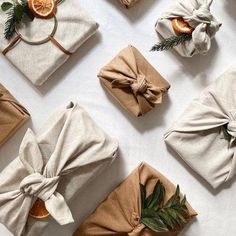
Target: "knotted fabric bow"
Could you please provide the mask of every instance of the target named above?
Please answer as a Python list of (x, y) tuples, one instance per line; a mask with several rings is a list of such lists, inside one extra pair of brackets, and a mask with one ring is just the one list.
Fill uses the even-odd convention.
[(136, 116), (139, 117), (152, 110), (155, 105), (162, 103), (162, 97), (167, 91), (170, 87), (169, 83), (165, 80), (134, 46), (129, 45), (129, 46), (120, 51), (116, 57), (112, 61), (102, 68), (98, 75), (101, 81), (112, 95), (117, 99), (124, 108), (128, 110)]
[(58, 169), (54, 171), (50, 164), (44, 168), (43, 158), (36, 140), (35, 136), (31, 130), (28, 130), (20, 148), (19, 157), (22, 162), (29, 173), (22, 181), (20, 185), (20, 190), (23, 195), (31, 197), (32, 199), (39, 198), (45, 202), (46, 208), (50, 214), (58, 223), (62, 225), (74, 222), (73, 221), (73, 217), (62, 195), (56, 191), (60, 179), (59, 175), (63, 174), (62, 169)]
[(162, 94), (166, 92), (168, 88), (161, 88), (156, 86), (152, 84), (146, 80), (145, 75), (141, 74), (137, 74), (136, 78), (126, 77), (120, 79), (116, 79), (111, 82), (113, 88), (131, 88), (132, 91), (137, 100), (142, 114), (144, 114), (147, 107), (151, 105), (152, 106), (162, 103)]
[[(162, 15), (161, 19), (166, 19), (183, 18), (194, 30), (192, 33), (192, 40), (189, 42), (184, 42), (187, 44), (184, 46), (190, 50), (194, 47), (195, 52), (182, 52), (182, 54), (188, 54), (188, 56), (192, 56), (192, 54), (200, 53), (201, 54), (206, 54), (211, 47), (211, 40), (215, 35), (219, 29), (221, 25), (212, 14), (210, 10), (210, 7), (213, 1), (214, 0), (177, 0), (173, 7), (172, 7), (166, 12)], [(157, 25), (157, 32), (158, 31), (158, 22)], [(159, 27), (163, 27), (160, 23)], [(183, 51), (188, 49), (182, 49)]]
[[(67, 204), (93, 179), (107, 166), (112, 162), (117, 155), (117, 142), (104, 133), (93, 121), (87, 113), (75, 102), (69, 102), (54, 112), (36, 137), (31, 130), (28, 130), (21, 144), (18, 157), (11, 162), (0, 174), (0, 223), (2, 223), (16, 236), (41, 235), (45, 228), (55, 219), (60, 225), (64, 225), (73, 222), (73, 218), (70, 210)], [(47, 209), (51, 216), (42, 220), (37, 220), (28, 216), (32, 206), (37, 198), (43, 200)]]
[(201, 96), (193, 101), (181, 117), (165, 135), (165, 141), (195, 170), (215, 188), (232, 178), (236, 173), (236, 155), (235, 151), (236, 141), (236, 99), (234, 87), (236, 84), (236, 67), (233, 67), (233, 70), (228, 71), (209, 87), (205, 89)]

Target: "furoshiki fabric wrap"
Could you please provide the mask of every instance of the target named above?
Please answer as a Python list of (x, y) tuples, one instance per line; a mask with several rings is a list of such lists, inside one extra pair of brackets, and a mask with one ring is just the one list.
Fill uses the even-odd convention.
[(169, 83), (158, 73), (155, 69), (143, 56), (134, 46), (129, 46), (122, 50), (112, 61), (102, 68), (98, 75), (99, 78), (102, 84), (108, 91), (123, 107), (134, 115), (138, 117), (143, 115), (150, 111), (158, 104), (162, 104), (163, 97), (170, 87)]
[[(81, 7), (77, 0), (66, 0), (57, 7), (56, 17), (58, 24), (55, 35), (51, 37), (49, 41), (40, 45), (31, 45), (19, 39), (15, 36), (9, 41), (4, 38), (5, 21), (7, 20), (7, 14), (0, 10), (0, 49), (5, 55), (7, 59), (35, 85), (41, 85), (62, 65), (69, 59), (70, 55), (74, 53), (82, 44), (96, 32), (98, 25), (82, 6)], [(26, 39), (33, 42), (45, 39), (51, 34), (54, 26), (54, 19), (40, 19), (36, 18), (32, 23), (28, 23), (19, 29), (19, 33)], [(5, 52), (4, 51), (16, 38), (16, 41), (9, 51)], [(0, 3), (4, 2), (1, 0)]]
[(210, 183), (212, 187), (216, 188), (230, 179), (236, 174), (236, 153), (235, 155), (236, 142), (236, 66), (233, 66), (217, 80), (204, 90), (200, 97), (193, 100), (187, 109), (178, 120), (165, 135), (165, 142), (180, 155), (186, 163)]
[[(113, 161), (117, 154), (118, 143), (112, 139), (107, 135), (98, 127), (84, 110), (76, 102), (70, 102), (53, 113), (46, 124), (36, 136), (31, 129), (27, 131), (19, 149), (19, 156), (6, 167), (0, 175), (0, 222), (4, 224), (15, 236), (32, 236), (41, 235), (43, 231), (49, 223), (55, 220), (58, 224), (63, 225), (73, 222), (73, 217), (70, 210), (69, 203), (88, 183)], [(37, 197), (44, 201), (50, 216), (40, 221), (29, 216), (29, 212)]]
[(139, 1), (141, 0), (120, 0), (120, 2), (128, 8), (133, 6), (134, 5)]
[[(97, 208), (95, 212), (86, 219), (74, 234), (73, 236), (103, 236), (108, 235), (127, 236), (125, 235), (134, 236), (174, 236), (178, 235), (180, 230), (177, 232), (157, 233), (147, 228), (141, 222), (140, 224), (141, 209), (140, 183), (146, 185), (147, 192), (148, 196), (152, 192), (157, 180), (160, 180), (163, 184), (166, 190), (166, 197), (165, 201), (169, 199), (175, 192), (176, 188), (167, 178), (147, 164), (142, 162), (127, 178), (127, 179), (111, 192), (107, 199)], [(190, 217), (188, 222), (197, 214), (190, 204), (186, 203), (187, 209), (188, 207)]]
[(187, 57), (191, 57), (196, 54), (206, 54), (210, 50), (211, 46), (211, 41), (219, 29), (221, 25), (216, 19), (214, 15), (211, 13), (210, 8), (213, 0), (175, 0), (175, 3), (165, 12), (161, 16), (157, 21), (155, 27), (157, 32), (165, 39), (174, 36), (179, 35), (175, 31), (172, 26), (171, 20), (177, 18), (183, 18), (194, 30), (192, 33), (192, 39), (184, 42), (178, 46), (173, 48), (182, 56)]
[(1, 83), (0, 85), (0, 147), (10, 138), (14, 135), (21, 126), (30, 118), (30, 114), (29, 113), (11, 94)]

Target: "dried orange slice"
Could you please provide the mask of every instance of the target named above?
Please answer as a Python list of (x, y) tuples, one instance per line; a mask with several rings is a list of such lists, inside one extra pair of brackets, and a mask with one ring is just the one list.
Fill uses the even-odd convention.
[(186, 22), (185, 22), (183, 18), (175, 18), (177, 19), (173, 19), (172, 22), (172, 26), (174, 30), (178, 33), (184, 33), (189, 34), (193, 32), (193, 28)]
[(34, 218), (39, 219), (45, 218), (49, 216), (49, 213), (46, 208), (45, 205), (44, 201), (40, 200), (42, 199), (37, 199), (34, 204), (30, 211), (29, 215)]
[(55, 0), (28, 0), (28, 5), (33, 14), (37, 17), (41, 18), (46, 19), (50, 18), (54, 16), (56, 10), (56, 6), (57, 4)]

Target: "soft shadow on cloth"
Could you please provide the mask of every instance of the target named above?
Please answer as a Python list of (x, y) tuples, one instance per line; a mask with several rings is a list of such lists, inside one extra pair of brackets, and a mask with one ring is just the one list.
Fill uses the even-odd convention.
[(49, 225), (46, 231), (41, 236), (49, 236), (53, 235), (62, 236), (68, 235), (68, 231), (72, 235), (74, 231), (75, 231), (85, 218), (87, 218), (96, 208), (118, 184), (126, 178), (125, 171), (125, 161), (120, 150), (119, 152), (119, 157), (112, 163), (110, 167), (106, 169), (100, 174), (98, 178), (89, 183), (84, 189), (82, 194), (78, 194), (75, 198), (70, 205), (75, 220), (75, 224), (71, 224), (63, 227), (58, 227), (55, 222)]
[(167, 111), (169, 108), (171, 104), (170, 95), (169, 97), (168, 93), (163, 96), (163, 102), (155, 107), (149, 112), (143, 116), (139, 117), (135, 117), (127, 111), (110, 95), (106, 89), (102, 86), (103, 89), (110, 103), (118, 109), (140, 133), (144, 133), (149, 130), (151, 130), (156, 127), (165, 125), (165, 115), (167, 115)]
[(169, 154), (169, 158), (175, 158), (183, 167), (183, 168), (189, 172), (189, 175), (193, 176), (199, 183), (213, 195), (215, 196), (220, 193), (223, 189), (230, 189), (232, 185), (233, 185), (236, 180), (236, 176), (233, 177), (233, 178), (216, 189), (213, 189), (208, 182), (204, 179), (197, 173), (191, 168), (189, 166), (172, 148), (167, 145), (166, 146), (167, 150), (170, 155)]

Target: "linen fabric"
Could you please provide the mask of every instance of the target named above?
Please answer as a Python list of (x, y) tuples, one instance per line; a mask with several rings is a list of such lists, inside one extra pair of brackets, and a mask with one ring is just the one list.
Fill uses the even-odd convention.
[(30, 114), (29, 113), (11, 94), (1, 83), (0, 86), (0, 147), (17, 132), (18, 129), (30, 118)]
[(229, 180), (234, 176), (236, 172), (235, 144), (236, 138), (236, 98), (235, 94), (236, 76), (236, 66), (233, 66), (217, 80), (204, 90), (200, 97), (193, 100), (187, 109), (178, 120), (173, 125), (165, 135), (165, 142), (180, 155), (186, 163), (205, 179), (214, 188), (216, 188)]
[(131, 7), (136, 4), (139, 0), (120, 0), (121, 3), (128, 8)]
[(176, 33), (172, 26), (171, 20), (175, 18), (182, 18), (194, 29), (192, 33), (192, 39), (184, 42), (178, 46), (173, 48), (182, 56), (185, 57), (191, 57), (196, 54), (206, 54), (210, 50), (211, 46), (211, 41), (219, 29), (221, 25), (216, 19), (210, 10), (211, 5), (214, 0), (176, 0), (172, 7), (161, 15), (157, 22), (155, 26), (156, 31), (165, 39), (170, 37), (180, 35)]
[[(70, 56), (66, 54), (55, 45), (55, 41), (50, 41), (41, 45), (30, 45), (22, 41), (20, 41), (5, 55), (8, 60), (30, 80), (34, 85), (42, 85), (61, 65), (65, 63)], [(73, 53), (89, 38), (96, 32), (98, 25), (87, 12), (87, 11), (80, 6), (77, 0), (66, 0), (57, 7), (56, 17), (58, 22), (58, 26), (54, 38), (62, 47), (71, 53)], [(27, 23), (26, 27), (21, 27), (19, 31), (23, 37), (30, 41), (39, 41), (49, 36), (52, 31), (54, 23), (53, 19), (44, 20), (36, 18), (32, 23)], [(3, 51), (14, 38), (10, 42), (4, 38), (4, 27), (7, 16), (3, 11), (0, 11), (0, 50)]]
[[(141, 212), (140, 182), (146, 186), (148, 196), (152, 192), (157, 180), (161, 181), (165, 187), (166, 191), (166, 201), (176, 192), (176, 187), (165, 177), (146, 163), (141, 163), (128, 177), (125, 181), (120, 184), (117, 188), (113, 190), (106, 200), (102, 203), (100, 205), (93, 214), (86, 219), (74, 234), (73, 236), (97, 236), (112, 235), (123, 236), (127, 235), (132, 236), (174, 236), (179, 234), (179, 232), (174, 232), (160, 233), (154, 232), (147, 228), (140, 222)], [(197, 214), (188, 202), (187, 206), (190, 216), (189, 221)]]
[(138, 117), (143, 115), (152, 110), (156, 104), (161, 104), (163, 99), (163, 95), (167, 92), (170, 87), (169, 83), (157, 72), (153, 66), (148, 63), (148, 62), (136, 48), (132, 46), (128, 46), (128, 47), (122, 50), (112, 61), (102, 68), (98, 75), (99, 78), (102, 84), (107, 90), (123, 107), (134, 115)]
[[(29, 236), (41, 235), (48, 224), (54, 220), (63, 225), (73, 222), (73, 217), (70, 210), (72, 206), (69, 206), (70, 201), (99, 173), (113, 161), (117, 153), (117, 142), (112, 139), (107, 135), (96, 125), (85, 111), (76, 102), (70, 102), (53, 113), (46, 124), (40, 132), (36, 135), (30, 130), (28, 130), (21, 144), (18, 157), (7, 166), (0, 175), (0, 222), (6, 226), (15, 236)], [(41, 220), (35, 219), (29, 216), (29, 211), (37, 198), (43, 200), (47, 209), (51, 216)]]

